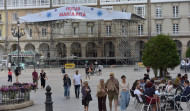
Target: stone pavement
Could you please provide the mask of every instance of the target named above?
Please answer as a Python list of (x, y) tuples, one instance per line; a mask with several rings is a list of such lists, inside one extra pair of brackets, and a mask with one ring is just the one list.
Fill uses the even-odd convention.
[[(48, 79), (46, 83), (46, 85), (50, 85), (52, 89), (52, 93), (53, 107), (54, 111), (83, 111), (83, 107), (81, 101), (81, 97), (80, 99), (76, 99), (74, 93), (74, 88), (72, 83), (71, 92), (71, 96), (70, 100), (65, 99), (64, 96), (64, 90), (63, 85), (62, 74), (60, 73), (60, 69), (56, 68), (58, 69), (45, 69), (46, 74), (47, 72)], [(127, 79), (127, 82), (129, 82), (131, 87), (134, 81), (137, 79), (143, 78), (144, 74), (146, 71), (145, 69), (141, 71), (134, 71), (134, 67), (132, 66), (128, 66), (130, 67), (112, 68), (104, 68), (102, 72), (104, 74), (101, 76), (91, 76), (91, 80), (89, 82), (92, 92), (93, 101), (91, 101), (89, 107), (89, 111), (98, 111), (98, 104), (96, 96), (97, 84), (99, 83), (99, 79), (104, 78), (106, 81), (109, 77), (109, 73), (111, 72), (115, 73), (115, 77), (120, 81), (121, 81), (120, 77), (122, 76), (120, 75), (126, 75)], [(30, 107), (22, 109), (16, 110), (14, 111), (45, 111), (45, 103), (44, 105), (45, 99), (45, 89), (41, 89), (39, 84), (39, 88), (36, 92), (32, 91), (31, 94), (31, 100), (34, 100), (34, 105)], [(27, 69), (23, 71), (22, 72), (22, 73), (19, 80), (21, 83), (24, 82), (32, 82), (32, 76), (31, 74), (33, 70), (31, 69)], [(1, 72), (0, 73), (0, 85), (6, 85), (11, 83), (7, 83), (7, 72), (3, 71)], [(127, 107), (127, 111), (140, 111), (140, 109), (135, 109), (135, 105), (133, 104), (132, 97), (128, 109)], [(71, 80), (73, 75), (76, 69), (67, 69), (66, 72), (70, 76)], [(177, 73), (179, 73), (179, 67), (177, 67), (174, 71), (170, 71), (172, 76), (172, 77), (176, 77)], [(81, 68), (79, 69), (78, 69), (83, 78), (84, 81), (85, 79), (85, 70)], [(109, 111), (108, 103), (108, 99), (107, 101), (107, 107), (108, 111)], [(15, 76), (13, 76), (13, 82), (15, 82)], [(150, 77), (154, 76), (151, 71)], [(37, 69), (38, 73), (40, 72), (40, 69)], [(118, 111), (120, 111), (120, 109), (118, 106)], [(189, 111), (186, 109), (184, 109), (184, 111)], [(186, 106), (183, 107), (186, 108)], [(40, 80), (39, 83), (40, 84)]]

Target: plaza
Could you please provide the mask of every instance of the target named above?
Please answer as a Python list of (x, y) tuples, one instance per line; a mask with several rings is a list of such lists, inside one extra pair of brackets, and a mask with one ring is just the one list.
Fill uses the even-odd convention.
[[(61, 72), (59, 68), (54, 68), (50, 69), (44, 69), (47, 74), (48, 79), (46, 82), (46, 86), (49, 85), (51, 86), (52, 90), (51, 92), (53, 93), (52, 95), (53, 107), (54, 111), (83, 111), (83, 108), (81, 98), (81, 93), (80, 95), (80, 99), (76, 99), (75, 97), (73, 84), (72, 82), (71, 93), (71, 97), (69, 100), (64, 97), (64, 92), (62, 76)], [(134, 66), (126, 66), (128, 67), (108, 68), (103, 68), (103, 72), (102, 70), (103, 75), (101, 76), (91, 76), (91, 80), (89, 82), (89, 86), (91, 87), (93, 100), (90, 103), (89, 107), (89, 111), (98, 111), (98, 103), (96, 95), (97, 90), (97, 86), (99, 82), (99, 79), (104, 78), (106, 81), (109, 77), (110, 72), (114, 73), (116, 78), (121, 82), (121, 75), (126, 75), (126, 81), (130, 83), (130, 87), (131, 89), (133, 83), (135, 80), (143, 78), (144, 74), (145, 72), (146, 74), (146, 70), (144, 69), (141, 71), (134, 71)], [(17, 111), (44, 111), (45, 109), (45, 103), (44, 105), (45, 99), (45, 89), (41, 89), (39, 84), (38, 86), (39, 88), (36, 92), (32, 91), (31, 92), (31, 100), (35, 101), (34, 102), (34, 105), (30, 107), (22, 109), (14, 110)], [(21, 72), (23, 73), (20, 75), (19, 82), (23, 83), (24, 82), (32, 82), (32, 75), (33, 69), (27, 69)], [(84, 68), (78, 68), (80, 69), (75, 68), (77, 69), (66, 69), (66, 72), (72, 80), (73, 75), (75, 74), (75, 70), (79, 70), (79, 74), (83, 75), (82, 76), (83, 82), (85, 79), (85, 72)], [(4, 71), (0, 72), (0, 84), (8, 85), (13, 83), (8, 83), (7, 80), (7, 71)], [(130, 102), (128, 109), (127, 107), (127, 111), (140, 111), (140, 109), (135, 109), (135, 105), (133, 102), (132, 96)], [(172, 71), (168, 71), (170, 72), (172, 77), (175, 78), (176, 76), (180, 71), (179, 67), (177, 67)], [(184, 110), (182, 111), (188, 111), (186, 104), (182, 104)], [(153, 72), (151, 72), (150, 75), (151, 78), (154, 77)], [(107, 107), (108, 111), (109, 111), (108, 100), (107, 98)], [(15, 76), (13, 76), (13, 82), (15, 82)], [(41, 69), (37, 69), (38, 74), (39, 73)], [(118, 111), (120, 111), (120, 107), (118, 105)], [(38, 83), (40, 84), (40, 80)], [(180, 74), (185, 74), (183, 73), (182, 73)]]

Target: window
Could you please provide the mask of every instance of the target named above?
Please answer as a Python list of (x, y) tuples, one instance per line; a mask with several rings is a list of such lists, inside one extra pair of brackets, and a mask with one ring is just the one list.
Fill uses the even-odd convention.
[(122, 12), (127, 12), (126, 8), (124, 8), (123, 7)]
[(138, 35), (143, 35), (143, 25), (138, 25)]
[(93, 35), (94, 31), (94, 30), (93, 26), (89, 26), (91, 27), (88, 27), (89, 33), (89, 35)]
[(78, 36), (78, 27), (73, 27), (73, 32), (74, 36)]
[(126, 27), (124, 26), (122, 26), (122, 36), (126, 36)]
[(0, 13), (0, 22), (2, 22), (2, 17)]
[(46, 29), (47, 28), (42, 28), (42, 37), (46, 37), (47, 32)]
[(113, 6), (103, 6), (102, 9), (111, 10), (113, 10)]
[(0, 38), (2, 35), (2, 30), (0, 28)]
[(173, 35), (178, 35), (179, 33), (179, 25), (177, 24), (173, 24)]
[(29, 37), (32, 37), (32, 29), (29, 29)]
[(161, 24), (157, 24), (156, 27), (157, 34), (161, 34), (162, 32), (162, 25)]
[(134, 12), (135, 14), (144, 18), (145, 16), (145, 5), (135, 5), (134, 8)]
[(106, 36), (111, 36), (111, 26), (106, 26)]
[(178, 6), (173, 6), (173, 17), (179, 17), (179, 13)]
[(13, 13), (12, 15), (12, 19), (13, 21), (17, 21), (18, 17), (17, 13)]
[(161, 18), (162, 16), (162, 8), (160, 7), (156, 7), (156, 18)]

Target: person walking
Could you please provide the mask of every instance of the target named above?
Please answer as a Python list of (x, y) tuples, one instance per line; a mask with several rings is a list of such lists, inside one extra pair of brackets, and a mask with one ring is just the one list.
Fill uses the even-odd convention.
[(32, 72), (33, 83), (37, 85), (37, 90), (38, 88), (38, 73), (37, 73), (35, 68), (33, 74)]
[(93, 100), (92, 99), (90, 92), (91, 94), (91, 88), (89, 86), (87, 81), (85, 81), (83, 86), (81, 90), (82, 96), (82, 105), (84, 105), (84, 111), (88, 111), (89, 106), (89, 102)]
[(70, 99), (70, 93), (71, 81), (68, 75), (69, 74), (65, 74), (63, 81), (64, 81), (64, 96), (68, 99)]
[(61, 73), (63, 74), (63, 78), (64, 78), (65, 72), (65, 67), (64, 65), (61, 69)]
[(19, 78), (20, 73), (21, 74), (20, 68), (18, 67), (17, 66), (14, 72), (16, 77), (16, 82), (20, 82), (18, 80)]
[(41, 90), (43, 88), (44, 90), (46, 81), (48, 79), (45, 72), (43, 71), (45, 70), (41, 70), (40, 76), (39, 77), (41, 80)]
[(120, 99), (121, 101), (120, 100), (121, 111), (126, 111), (127, 106), (128, 107), (130, 99), (129, 88), (129, 83), (126, 82), (126, 76), (122, 75), (121, 77), (122, 81), (120, 84), (120, 90), (119, 88), (120, 92)]
[(90, 73), (89, 75), (90, 71), (90, 67), (89, 69), (87, 65), (85, 68), (86, 76), (86, 80), (89, 79), (90, 81)]
[(8, 82), (12, 82), (12, 73), (10, 67), (8, 70)]
[(106, 87), (104, 81), (104, 79), (100, 79), (100, 82), (98, 86), (97, 85), (97, 90), (98, 104), (99, 111), (107, 111), (106, 106), (106, 102), (107, 92)]
[(102, 71), (103, 67), (102, 65), (98, 65), (98, 69), (99, 75), (102, 75)]
[(107, 81), (106, 83), (106, 87), (108, 91), (107, 95), (108, 94), (109, 103), (110, 111), (112, 111), (112, 102), (114, 98), (114, 101), (115, 111), (117, 111), (118, 98), (119, 92), (119, 84), (118, 80), (114, 77), (114, 73), (110, 73), (110, 77)]
[(82, 78), (80, 74), (79, 75), (78, 70), (76, 70), (75, 75), (73, 77), (73, 83), (75, 90), (75, 95), (78, 100), (79, 98), (80, 90), (80, 86), (82, 86)]

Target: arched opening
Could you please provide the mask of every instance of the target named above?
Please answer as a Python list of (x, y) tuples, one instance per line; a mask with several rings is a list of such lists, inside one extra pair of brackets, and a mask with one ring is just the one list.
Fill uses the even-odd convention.
[(174, 40), (174, 41), (176, 44), (177, 49), (180, 56), (180, 60), (182, 56), (182, 45), (181, 41), (177, 40)]
[[(10, 49), (11, 52), (18, 50), (18, 44), (13, 44)], [(19, 51), (21, 51), (20, 45), (19, 47)]]
[(111, 42), (106, 42), (104, 45), (104, 57), (115, 57), (115, 48), (113, 43)]
[(42, 54), (45, 58), (49, 58), (50, 56), (49, 49), (49, 45), (45, 43), (41, 43), (43, 44), (40, 44), (39, 49), (40, 52), (42, 52)]
[(30, 44), (26, 44), (24, 50), (27, 51), (34, 51), (35, 50), (35, 46), (33, 44), (29, 43)]
[(130, 45), (127, 41), (122, 41), (119, 45), (119, 56), (122, 57), (130, 57), (131, 56)]
[(137, 59), (137, 61), (141, 61), (141, 60), (143, 53), (143, 52), (145, 48), (145, 42), (143, 41), (137, 41), (135, 44), (135, 56)]
[(71, 54), (74, 56), (81, 57), (81, 50), (82, 52), (81, 48), (81, 44), (77, 42), (73, 42), (75, 43), (72, 43), (71, 48)]
[(56, 49), (57, 57), (62, 58), (67, 56), (66, 45), (63, 43), (59, 43), (56, 45)]
[(190, 48), (190, 41), (188, 41), (187, 46), (187, 48)]
[(88, 42), (86, 46), (86, 57), (97, 57), (97, 48), (95, 43), (93, 42)]

